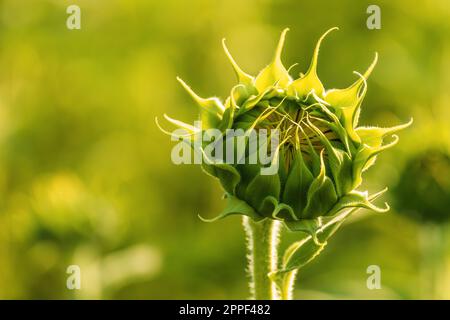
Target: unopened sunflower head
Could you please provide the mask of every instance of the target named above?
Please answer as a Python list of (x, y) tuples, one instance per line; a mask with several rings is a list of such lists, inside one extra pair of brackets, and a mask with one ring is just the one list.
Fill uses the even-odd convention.
[[(209, 174), (219, 179), (226, 193), (227, 206), (217, 219), (233, 214), (247, 215), (256, 220), (261, 220), (265, 218), (283, 220), (291, 230), (305, 231), (314, 234), (324, 218), (334, 216), (343, 210), (358, 207), (368, 208), (378, 212), (388, 211), (388, 206), (380, 208), (371, 203), (369, 194), (355, 190), (362, 182), (362, 173), (373, 164), (377, 155), (397, 143), (398, 139), (395, 133), (411, 124), (411, 122), (391, 128), (357, 127), (360, 109), (367, 87), (366, 81), (377, 62), (377, 54), (367, 71), (362, 75), (358, 73), (356, 82), (344, 89), (325, 90), (317, 75), (317, 64), (320, 45), (326, 35), (337, 28), (333, 28), (326, 32), (318, 41), (308, 70), (297, 79), (293, 79), (280, 60), (287, 30), (283, 30), (272, 61), (255, 78), (241, 70), (229, 52), (223, 40), (223, 48), (238, 78), (238, 84), (231, 89), (230, 95), (223, 104), (218, 98), (201, 98), (182, 80), (178, 79), (200, 108), (201, 130), (166, 116), (167, 120), (186, 132), (182, 138), (194, 147), (202, 132), (215, 127), (224, 134), (221, 139), (226, 140), (226, 129), (250, 131), (265, 129), (279, 132), (279, 140), (271, 162), (278, 162), (277, 170), (271, 174), (265, 174), (260, 170), (263, 164), (246, 162), (230, 163), (221, 159), (212, 159), (205, 154), (202, 143), (198, 144), (203, 160), (202, 167)], [(250, 138), (247, 134), (245, 143), (249, 143)], [(250, 152), (243, 157), (250, 157)]]

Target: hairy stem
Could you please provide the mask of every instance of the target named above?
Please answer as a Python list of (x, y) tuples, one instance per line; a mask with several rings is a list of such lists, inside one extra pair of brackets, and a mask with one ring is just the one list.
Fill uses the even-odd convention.
[(297, 269), (287, 273), (283, 278), (283, 281), (281, 291), (281, 299), (284, 300), (292, 300), (293, 298), (293, 293), (295, 281), (297, 273)]
[(277, 254), (278, 237), (280, 229), (280, 223), (274, 220), (268, 219), (259, 222), (258, 223), (247, 217), (243, 217), (243, 221), (244, 229), (246, 234), (248, 253), (248, 270), (250, 278), (250, 290), (253, 299), (260, 300), (275, 300), (280, 298), (275, 282), (269, 278), (269, 273), (277, 270), (277, 265), (278, 261)]

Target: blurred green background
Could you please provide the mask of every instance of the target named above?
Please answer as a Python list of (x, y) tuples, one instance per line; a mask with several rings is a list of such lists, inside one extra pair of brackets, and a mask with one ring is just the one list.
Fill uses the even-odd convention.
[[(299, 273), (295, 297), (302, 299), (321, 298), (394, 299), (450, 298), (450, 229), (449, 225), (450, 173), (449, 87), (450, 83), (450, 13), (448, 0), (402, 1), (195, 0), (191, 1), (121, 0), (0, 0), (0, 298), (65, 298), (210, 299), (247, 298), (244, 237), (239, 218), (235, 217), (211, 224), (201, 222), (196, 215), (213, 216), (224, 206), (218, 182), (203, 174), (198, 166), (175, 166), (170, 160), (171, 140), (157, 129), (154, 119), (166, 113), (192, 124), (197, 110), (174, 77), (181, 76), (201, 95), (225, 97), (236, 80), (221, 47), (221, 39), (226, 36), (231, 53), (246, 71), (254, 74), (269, 62), (281, 30), (290, 26), (283, 58), (286, 67), (299, 62), (293, 73), (307, 70), (315, 41), (323, 32), (336, 25), (341, 30), (329, 36), (323, 44), (319, 59), (319, 75), (327, 88), (346, 86), (357, 79), (352, 70), (365, 71), (377, 50), (381, 58), (368, 83), (368, 93), (363, 106), (361, 123), (385, 126), (406, 122), (413, 115), (415, 123), (402, 133), (399, 145), (380, 157), (376, 165), (366, 175), (365, 189), (376, 191), (387, 185), (391, 189), (383, 198), (392, 204), (392, 210), (384, 215), (362, 212), (344, 226), (330, 242), (324, 253)], [(80, 265), (82, 278), (82, 290), (68, 290), (66, 268), (72, 264)], [(372, 3), (381, 7), (382, 29), (368, 31), (366, 9)], [(72, 3), (81, 7), (81, 30), (68, 30), (66, 9)], [(382, 290), (369, 290), (366, 286), (368, 265), (380, 265)], [(289, 234), (284, 240), (301, 236)]]

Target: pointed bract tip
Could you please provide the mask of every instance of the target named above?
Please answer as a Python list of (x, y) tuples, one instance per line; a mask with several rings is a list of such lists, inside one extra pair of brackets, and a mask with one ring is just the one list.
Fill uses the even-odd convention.
[(306, 74), (308, 75), (308, 74), (312, 72), (316, 73), (317, 68), (317, 64), (320, 47), (323, 40), (328, 34), (335, 30), (339, 30), (339, 28), (337, 27), (333, 27), (326, 31), (319, 39), (316, 45), (313, 56), (311, 62), (310, 66)]
[(178, 77), (176, 77), (178, 81), (184, 88), (195, 101), (200, 104), (204, 103), (205, 99), (201, 97), (192, 90), (192, 89), (184, 80), (177, 76)]
[(295, 67), (299, 65), (299, 63), (295, 63), (291, 65), (287, 70), (288, 73)]
[[(386, 128), (386, 132), (384, 136), (395, 133), (408, 127), (413, 123), (413, 119), (411, 116), (411, 119), (406, 123), (395, 126), (390, 128)], [(393, 136), (395, 136), (394, 134)]]
[(335, 30), (337, 30), (335, 31), (339, 30), (339, 27), (334, 27), (332, 28), (331, 28), (326, 31), (325, 32), (320, 38), (319, 40), (323, 40), (329, 33)]
[(383, 194), (388, 191), (388, 187), (385, 187), (385, 188), (367, 197), (369, 201), (371, 201), (377, 198)]
[(228, 49), (226, 45), (226, 38), (222, 38), (222, 46), (226, 54), (228, 55), (229, 53)]
[(226, 45), (226, 39), (224, 38), (223, 37), (222, 42), (223, 49), (235, 72), (239, 82), (242, 83), (249, 85), (253, 83), (253, 77), (244, 72), (239, 66), (234, 59), (228, 49)]
[[(413, 122), (413, 118), (411, 117), (409, 121), (406, 123), (395, 126), (390, 128), (386, 128), (386, 133), (383, 135), (385, 136), (389, 135), (404, 129), (410, 126)], [(395, 136), (394, 134), (393, 136)]]
[(375, 51), (374, 54), (374, 60), (377, 61), (378, 61), (378, 59), (379, 55), (377, 51)]
[(186, 84), (186, 83), (181, 77), (177, 76), (176, 79), (184, 88), (190, 92), (192, 92), (192, 90), (189, 85)]
[(329, 29), (320, 37), (316, 46), (316, 48), (319, 48), (321, 43), (326, 36), (333, 31), (338, 30), (340, 29), (338, 27), (334, 27)]
[(364, 74), (364, 78), (367, 80), (370, 75), (375, 67), (378, 61), (378, 52), (375, 52), (373, 61), (372, 62)]
[(285, 28), (282, 32), (280, 36), (280, 37), (275, 54), (274, 59), (275, 60), (281, 60), (281, 54), (284, 46), (285, 40), (286, 35), (289, 30), (290, 30), (289, 28)]
[(406, 128), (413, 124), (414, 120), (414, 119), (412, 116), (409, 121), (405, 124), (405, 128)]

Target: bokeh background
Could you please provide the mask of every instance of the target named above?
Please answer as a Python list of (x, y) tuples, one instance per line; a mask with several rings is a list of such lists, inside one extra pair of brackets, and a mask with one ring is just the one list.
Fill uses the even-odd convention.
[[(201, 222), (196, 215), (213, 216), (224, 206), (218, 182), (203, 174), (198, 166), (175, 166), (170, 160), (171, 140), (157, 129), (154, 119), (166, 113), (192, 123), (198, 111), (174, 78), (180, 75), (203, 96), (214, 95), (225, 98), (236, 79), (221, 48), (221, 39), (226, 36), (231, 53), (246, 71), (254, 74), (269, 62), (281, 30), (290, 26), (283, 58), (286, 67), (299, 62), (292, 72), (306, 71), (317, 38), (330, 27), (337, 26), (341, 29), (327, 38), (320, 53), (319, 74), (327, 88), (347, 86), (356, 79), (353, 70), (364, 71), (377, 51), (381, 58), (369, 81), (367, 97), (363, 106), (361, 123), (387, 126), (404, 122), (414, 117), (414, 125), (402, 132), (399, 146), (380, 156), (376, 165), (366, 175), (365, 189), (376, 191), (387, 185), (391, 190), (383, 197), (393, 205), (390, 213), (382, 215), (361, 211), (336, 234), (322, 255), (299, 273), (295, 298), (354, 299), (425, 299), (450, 298), (450, 132), (449, 127), (450, 13), (448, 0), (407, 1), (239, 0), (164, 0), (0, 0), (0, 298), (87, 299), (210, 299), (247, 298), (244, 237), (239, 218), (235, 217), (211, 224)], [(381, 7), (382, 29), (368, 31), (366, 9), (372, 3)], [(73, 264), (81, 266), (82, 290), (68, 290), (66, 268)], [(382, 290), (369, 290), (366, 286), (368, 265), (377, 265), (381, 267)], [(66, 9), (72, 3), (81, 7), (81, 30), (68, 30)], [(291, 234), (283, 239), (294, 239), (301, 235)]]

